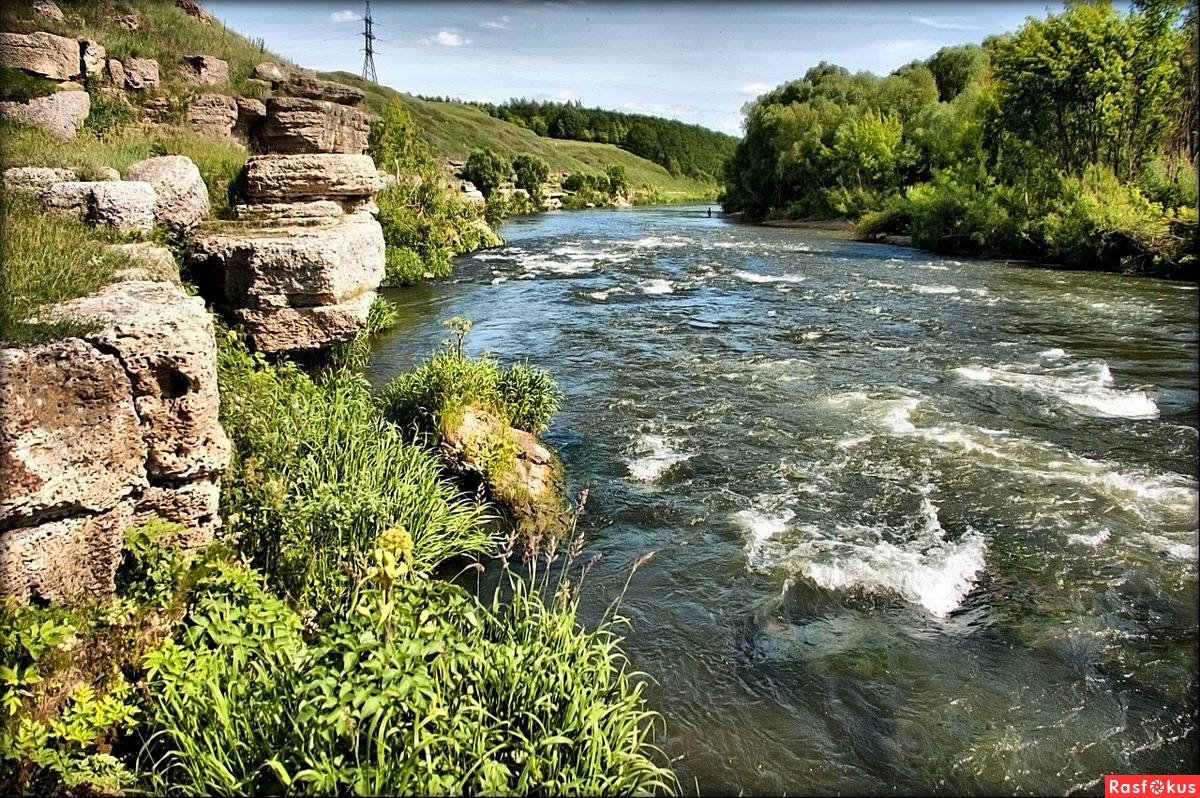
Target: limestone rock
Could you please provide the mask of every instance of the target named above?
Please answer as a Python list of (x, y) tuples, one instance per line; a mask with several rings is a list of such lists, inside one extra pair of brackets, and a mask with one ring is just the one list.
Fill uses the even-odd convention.
[(47, 319), (84, 319), (99, 322), (101, 328), (83, 335), (96, 348), (116, 356), (128, 377), (146, 448), (145, 470), (151, 482), (218, 476), (229, 461), (230, 445), (218, 421), (219, 400), (215, 370), (216, 354), (211, 320), (200, 297), (190, 297), (178, 286), (166, 282), (134, 281), (112, 284), (93, 295), (57, 304), (40, 316)]
[(245, 196), (253, 202), (269, 202), (292, 201), (304, 198), (364, 198), (372, 195), (384, 186), (369, 155), (344, 154), (305, 154), (301, 155), (276, 155), (254, 156), (248, 159), (244, 172)]
[(6, 187), (24, 188), (40, 194), (47, 189), (54, 183), (74, 181), (76, 177), (74, 170), (48, 167), (13, 167), (4, 170), (0, 179)]
[(51, 0), (34, 0), (31, 4), (31, 10), (35, 16), (52, 21), (60, 22), (64, 21), (64, 17), (60, 8)]
[(133, 526), (141, 526), (155, 517), (183, 525), (186, 531), (180, 539), (174, 540), (174, 544), (188, 549), (206, 545), (213, 541), (216, 531), (221, 525), (219, 513), (219, 478), (205, 478), (177, 485), (161, 486), (151, 486), (142, 493), (134, 509)]
[(266, 102), (266, 118), (263, 124), (259, 143), (261, 151), (279, 153), (343, 153), (362, 154), (366, 149), (369, 126), (367, 115), (361, 111), (332, 102), (294, 97), (271, 97)]
[(115, 168), (105, 166), (97, 169), (97, 180), (108, 182), (121, 180), (120, 174)]
[(142, 104), (142, 109), (148, 119), (159, 122), (166, 122), (171, 114), (171, 101), (164, 96), (148, 97)]
[(131, 9), (118, 15), (115, 20), (118, 26), (130, 31), (136, 31), (140, 29), (140, 14), (134, 9)]
[(103, 75), (107, 59), (107, 50), (97, 42), (86, 38), (80, 38), (78, 42), (81, 75), (85, 78)]
[(53, 80), (71, 80), (79, 75), (80, 65), (80, 49), (76, 40), (40, 31), (26, 34), (6, 32), (0, 32), (0, 65), (19, 69), (29, 74)]
[(229, 136), (238, 120), (238, 108), (235, 100), (231, 97), (223, 94), (208, 93), (197, 96), (188, 107), (188, 121), (204, 134), (216, 136)]
[(195, 18), (205, 25), (211, 25), (212, 21), (212, 15), (204, 9), (197, 3), (192, 0), (172, 0), (172, 4), (183, 11), (190, 16)]
[(380, 224), (369, 217), (352, 217), (337, 225), (293, 227), (250, 231), (239, 235), (221, 234), (197, 237), (191, 259), (224, 276), (225, 297), (233, 306), (253, 308), (308, 308), (320, 305), (333, 305), (377, 287), (384, 276), (384, 241)]
[(325, 348), (334, 344), (352, 340), (365, 325), (368, 313), (375, 296), (375, 291), (367, 291), (340, 304), (292, 308), (253, 309), (243, 308), (234, 311), (234, 317), (244, 328), (257, 350), (266, 352), (297, 351)]
[(130, 180), (148, 182), (156, 192), (155, 219), (179, 230), (187, 230), (192, 228), (208, 215), (210, 208), (208, 189), (196, 165), (187, 156), (174, 155), (156, 157), (136, 162), (128, 168), (127, 175)]
[(5, 411), (0, 416), (0, 462), (5, 479), (0, 480), (0, 528), (77, 512), (103, 512), (146, 484), (145, 464), (146, 450), (131, 394), (130, 381), (118, 359), (77, 338), (70, 338), (25, 349), (0, 349), (0, 397)]
[(52, 184), (42, 195), (43, 204), (49, 209), (62, 215), (95, 225), (109, 226), (122, 230), (139, 230), (148, 231), (153, 228), (156, 196), (151, 184), (140, 181), (89, 182), (68, 182)]
[(210, 55), (197, 54), (184, 56), (184, 78), (187, 82), (197, 85), (210, 85), (227, 83), (229, 79), (229, 66), (228, 62)]
[(250, 73), (250, 78), (273, 83), (285, 81), (291, 72), (284, 65), (273, 62), (264, 62), (255, 66)]
[(0, 117), (7, 117), (43, 128), (63, 138), (73, 138), (82, 127), (90, 110), (90, 98), (86, 91), (59, 91), (47, 96), (34, 98), (26, 102), (0, 102)]
[(348, 213), (342, 203), (332, 200), (310, 200), (298, 202), (239, 204), (233, 207), (235, 217), (241, 221), (250, 221), (280, 223), (299, 222), (338, 221)]
[(0, 535), (0, 594), (21, 599), (37, 598), (43, 601), (65, 603), (84, 598), (112, 593), (115, 589), (115, 575), (121, 561), (124, 532), (133, 524), (132, 508), (126, 503), (105, 512), (52, 521), (31, 527), (10, 530)]
[(301, 73), (292, 73), (277, 82), (276, 91), (288, 96), (333, 102), (341, 105), (355, 106), (364, 99), (364, 92), (354, 86), (321, 79)]
[(254, 98), (240, 96), (235, 98), (237, 109), (237, 119), (232, 132), (234, 136), (247, 144), (258, 136), (258, 132), (266, 114), (264, 101)]
[(130, 58), (128, 62), (124, 64), (125, 78), (125, 87), (132, 90), (140, 90), (157, 87), (159, 83), (159, 66), (157, 60), (146, 58)]
[(123, 64), (119, 60), (113, 59), (108, 59), (106, 63), (105, 73), (109, 82), (114, 86), (120, 89), (124, 88), (126, 80), (126, 74)]
[(118, 281), (143, 280), (178, 282), (178, 267), (171, 251), (165, 247), (149, 242), (128, 243), (107, 245), (106, 249), (119, 253), (137, 264), (120, 270), (114, 275)]

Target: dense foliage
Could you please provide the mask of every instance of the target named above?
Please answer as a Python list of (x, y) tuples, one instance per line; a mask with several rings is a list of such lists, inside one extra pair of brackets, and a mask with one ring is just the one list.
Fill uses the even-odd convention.
[(507, 160), (490, 149), (472, 151), (467, 160), (464, 170), (464, 177), (473, 183), (485, 197), (489, 197), (495, 189), (500, 187), (503, 183), (508, 181), (512, 174), (512, 164)]
[(571, 140), (613, 144), (664, 167), (672, 174), (680, 174), (699, 179), (719, 179), (722, 174), (725, 160), (731, 155), (736, 141), (734, 137), (699, 126), (657, 117), (584, 107), (578, 102), (562, 103), (512, 99), (502, 104), (479, 104), (492, 117), (528, 128), (540, 136)]
[(909, 233), (918, 245), (940, 250), (1047, 259), (1083, 268), (1115, 268), (1172, 275), (1191, 274), (1196, 258), (1196, 9), (1172, 0), (1145, 0), (1125, 14), (1104, 3), (1075, 3), (1043, 20), (1030, 19), (1018, 31), (973, 45), (945, 48), (923, 62), (913, 62), (882, 78), (822, 63), (798, 79), (763, 95), (746, 108), (746, 134), (728, 165), (723, 207), (753, 219), (847, 217), (859, 221), (862, 234)]

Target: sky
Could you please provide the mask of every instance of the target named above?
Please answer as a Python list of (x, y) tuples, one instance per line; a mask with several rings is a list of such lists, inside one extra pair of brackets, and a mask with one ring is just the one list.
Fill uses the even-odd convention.
[[(883, 75), (914, 59), (927, 58), (943, 46), (980, 41), (986, 36), (1016, 29), (1029, 16), (1042, 17), (1062, 4), (1019, 0), (963, 2), (712, 2), (708, 0), (657, 2), (583, 0), (482, 2), (377, 2), (371, 5), (377, 39), (375, 61), (379, 83), (413, 94), (498, 102), (514, 97), (544, 100), (580, 100), (586, 106), (665, 116), (740, 136), (742, 106), (758, 94), (801, 75), (822, 60)], [(306, 67), (361, 73), (363, 65), (363, 2), (348, 0), (293, 2), (211, 0), (204, 5), (227, 26), (246, 36), (265, 40), (269, 49)]]

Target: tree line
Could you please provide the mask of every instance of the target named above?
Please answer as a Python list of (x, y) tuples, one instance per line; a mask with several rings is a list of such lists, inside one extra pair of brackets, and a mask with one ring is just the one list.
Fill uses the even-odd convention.
[(558, 103), (513, 98), (502, 104), (479, 103), (475, 104), (491, 116), (529, 129), (538, 135), (561, 139), (612, 144), (660, 165), (673, 175), (690, 177), (701, 180), (718, 181), (723, 178), (725, 162), (733, 152), (738, 139), (701, 126), (653, 116), (582, 107), (581, 102)]
[(1197, 15), (1195, 2), (1139, 0), (1125, 13), (1106, 3), (1069, 2), (1062, 13), (1027, 21), (1018, 31), (973, 44), (944, 48), (924, 61), (913, 61), (883, 78), (825, 63), (757, 98), (745, 108), (745, 134), (727, 165), (723, 207), (751, 218), (850, 218), (864, 235), (911, 234), (914, 244), (937, 250), (1053, 260), (1071, 266), (1194, 276), (1197, 213)]

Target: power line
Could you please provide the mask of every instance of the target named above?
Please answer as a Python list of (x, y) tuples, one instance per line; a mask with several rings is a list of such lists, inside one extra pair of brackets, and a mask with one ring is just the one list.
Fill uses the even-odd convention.
[(374, 59), (374, 42), (377, 38), (373, 32), (373, 21), (370, 8), (370, 0), (365, 0), (364, 29), (364, 61), (362, 75), (363, 79), (372, 83), (377, 83), (377, 77)]

